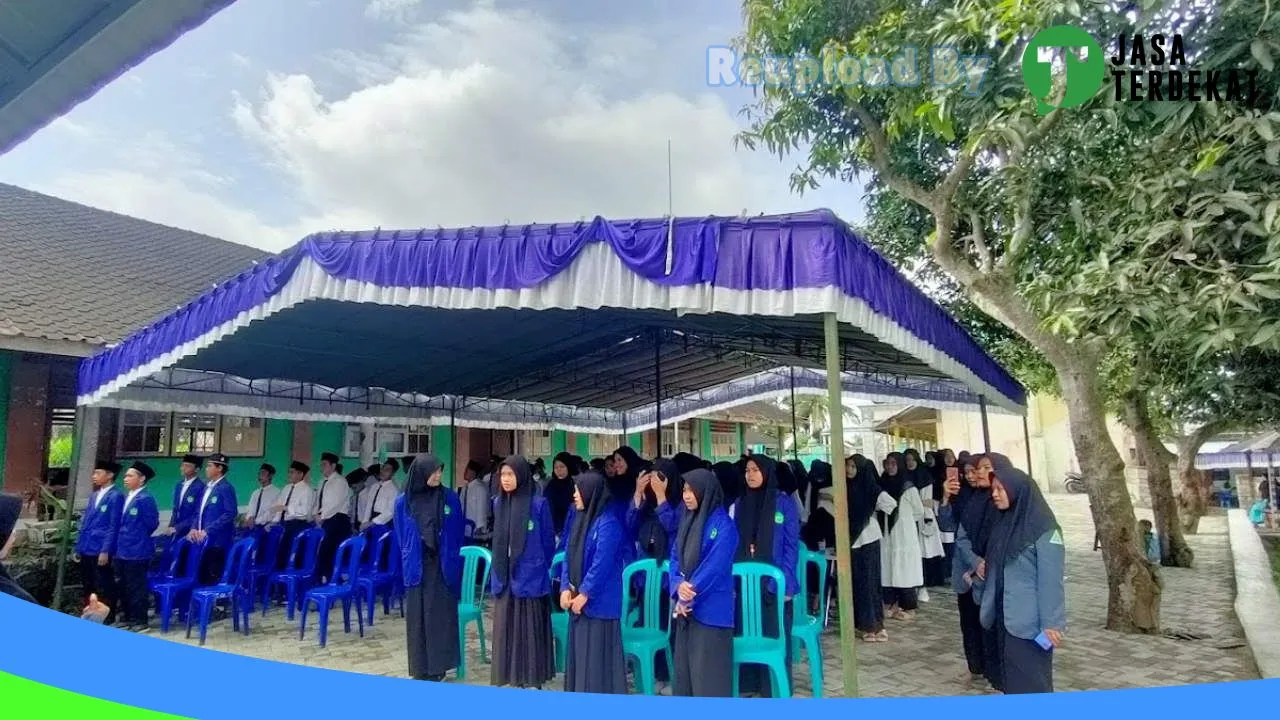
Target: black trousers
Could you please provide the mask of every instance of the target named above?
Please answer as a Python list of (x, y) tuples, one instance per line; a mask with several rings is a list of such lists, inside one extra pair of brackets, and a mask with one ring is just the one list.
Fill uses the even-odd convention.
[(352, 535), (352, 528), (349, 516), (344, 513), (339, 513), (324, 521), (321, 526), (325, 534), (319, 550), (318, 573), (325, 582), (332, 576), (338, 546)]
[(99, 600), (109, 608), (109, 612), (104, 621), (107, 625), (113, 623), (118, 610), (119, 598), (114, 568), (112, 563), (102, 566), (98, 565), (98, 555), (81, 556), (80, 565), (82, 579), (84, 600), (87, 604), (90, 595), (96, 594)]
[(972, 590), (958, 595), (957, 600), (958, 605), (963, 648), (969, 672), (974, 675), (983, 675), (985, 666), (984, 659), (984, 631), (980, 622), (980, 609), (974, 600)]
[(148, 621), (149, 599), (147, 583), (148, 560), (119, 560), (115, 562), (117, 579), (121, 598), (120, 600), (122, 619), (132, 625), (146, 625)]
[(203, 554), (199, 576), (200, 585), (210, 585), (217, 584), (221, 579), (225, 567), (227, 556), (227, 548), (210, 546), (206, 544)]
[(918, 605), (917, 589), (913, 588), (902, 588), (884, 587), (883, 591), (884, 603), (890, 606), (896, 606), (903, 611), (913, 611), (917, 609)]
[(283, 530), (280, 545), (278, 550), (277, 569), (285, 569), (288, 565), (293, 541), (297, 536), (312, 524), (305, 520), (288, 520), (283, 523)]
[(998, 628), (989, 630), (984, 628), (982, 632), (984, 675), (990, 683), (993, 688), (999, 691), (1004, 691), (1002, 650), (999, 637), (1004, 632)]

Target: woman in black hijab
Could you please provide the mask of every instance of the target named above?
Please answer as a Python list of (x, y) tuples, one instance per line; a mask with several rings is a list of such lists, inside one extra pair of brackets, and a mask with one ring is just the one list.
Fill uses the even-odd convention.
[[(648, 558), (656, 560), (660, 565), (669, 558), (669, 550), (683, 514), (683, 479), (676, 464), (671, 459), (659, 458), (653, 462), (653, 470), (640, 474), (632, 504), (627, 510), (626, 527), (635, 529), (634, 558)], [(655, 663), (655, 681), (666, 684), (671, 678), (665, 654), (658, 653)], [(669, 597), (663, 592), (660, 596), (660, 618), (670, 618)], [(644, 590), (639, 582), (640, 576), (636, 576), (637, 581), (631, 592), (639, 593)], [(643, 604), (641, 604), (641, 618), (643, 622)]]
[(923, 584), (917, 595), (921, 602), (929, 602), (928, 587), (944, 586), (946, 578), (945, 551), (937, 518), (937, 512), (940, 507), (942, 498), (942, 486), (929, 466), (925, 464), (917, 450), (910, 448), (904, 451), (903, 456), (908, 477), (919, 493), (925, 511), (923, 521), (920, 526), (920, 539), (922, 554), (922, 574)]
[(800, 518), (802, 525), (807, 522), (809, 511), (809, 492), (810, 480), (809, 475), (800, 459), (792, 459), (786, 463), (790, 469), (796, 481), (796, 495), (801, 507), (801, 514)]
[(737, 529), (725, 510), (719, 481), (713, 473), (704, 469), (693, 469), (685, 477), (682, 499), (684, 509), (670, 554), (672, 572), (668, 597), (675, 597), (674, 641), (675, 685), (672, 693), (677, 696), (728, 697), (732, 694), (732, 665), (726, 661), (733, 655), (734, 615), (734, 587), (732, 567), (738, 544)]
[(393, 527), (401, 550), (408, 651), (409, 674), (415, 679), (438, 681), (459, 664), (458, 608), (462, 579), (462, 564), (459, 552), (463, 542), (464, 521), (459, 499), (455, 493), (441, 484), (443, 465), (433, 454), (423, 454), (416, 457), (409, 469), (405, 492), (397, 498)]
[(578, 472), (578, 464), (573, 457), (564, 451), (554, 457), (551, 475), (543, 492), (543, 496), (549, 503), (554, 533), (557, 538), (563, 533), (567, 515), (572, 504), (573, 488), (573, 478)]
[[(782, 494), (778, 487), (777, 463), (766, 456), (754, 454), (745, 461), (744, 489), (733, 507), (732, 515), (738, 528), (739, 541), (735, 562), (759, 562), (774, 565), (785, 578), (785, 588), (774, 587), (771, 581), (766, 581), (762, 598), (762, 630), (766, 636), (787, 638), (785, 658), (789, 687), (792, 679), (792, 658), (790, 638), (793, 613), (790, 604), (798, 589), (797, 568), (799, 537), (799, 508), (790, 496)], [(742, 666), (739, 688), (741, 694), (757, 693), (764, 697), (772, 696), (768, 669), (757, 665)], [(784, 628), (777, 628), (777, 603), (783, 603)]]
[(575, 514), (569, 537), (561, 580), (560, 606), (570, 613), (569, 636), (565, 675), (565, 690), (571, 692), (589, 692), (611, 694), (627, 694), (626, 669), (621, 636), (623, 545), (626, 539), (622, 523), (616, 512), (610, 509), (610, 499), (605, 477), (590, 471), (575, 477)]
[(852, 557), (854, 572), (854, 604), (855, 626), (865, 642), (884, 642), (889, 639), (884, 627), (885, 608), (882, 584), (881, 529), (875, 517), (878, 510), (891, 509), (893, 504), (888, 495), (880, 486), (874, 464), (861, 454), (850, 457), (846, 462), (848, 489), (850, 536), (853, 540)]
[(492, 553), (491, 591), (494, 598), (492, 684), (496, 686), (540, 687), (554, 677), (555, 671), (551, 618), (549, 569), (555, 547), (550, 503), (537, 495), (537, 484), (524, 457), (510, 456), (497, 470), (498, 496), (495, 502)]
[(956, 591), (964, 653), (971, 679), (976, 682), (985, 677), (995, 687), (998, 682), (997, 671), (999, 665), (994, 633), (985, 632), (980, 622), (980, 611), (978, 603), (984, 583), (985, 568), (984, 561), (991, 530), (997, 516), (991, 497), (989, 477), (979, 473), (978, 464), (983, 457), (961, 453), (964, 478), (959, 497), (963, 498), (958, 517), (951, 583)]
[(992, 528), (987, 549), (986, 582), (981, 603), (982, 627), (996, 632), (1001, 666), (1001, 690), (1006, 694), (1052, 693), (1053, 689), (1052, 669), (1053, 649), (1061, 644), (1066, 625), (1065, 590), (1064, 586), (1065, 550), (1062, 534), (1054, 514), (1034, 481), (1002, 455), (993, 455), (992, 499), (998, 518)]
[(949, 449), (942, 449), (934, 453), (935, 462), (931, 470), (934, 483), (934, 499), (938, 504), (937, 517), (944, 550), (944, 558), (941, 570), (941, 578), (937, 585), (945, 587), (950, 584), (953, 565), (955, 536), (960, 501), (955, 489), (962, 485), (955, 454)]
[(742, 473), (734, 463), (723, 461), (714, 464), (711, 469), (721, 486), (722, 496), (726, 509), (730, 507), (735, 503), (742, 488), (744, 482)]
[(0, 494), (0, 593), (9, 595), (28, 602), (35, 603), (35, 599), (14, 580), (3, 563), (7, 558), (12, 546), (13, 535), (23, 502), (20, 496), (9, 494)]
[(919, 528), (926, 514), (921, 497), (905, 467), (903, 454), (893, 452), (885, 458), (879, 484), (884, 491), (895, 503), (891, 512), (879, 511), (879, 519), (882, 531), (882, 585), (889, 617), (900, 620), (912, 620), (918, 601), (917, 590), (923, 583), (922, 553)]

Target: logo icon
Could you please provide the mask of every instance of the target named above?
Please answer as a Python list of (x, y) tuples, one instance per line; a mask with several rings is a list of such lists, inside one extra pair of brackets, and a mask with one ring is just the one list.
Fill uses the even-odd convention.
[[(1105, 78), (1106, 64), (1101, 46), (1090, 34), (1076, 27), (1061, 25), (1043, 29), (1033, 37), (1024, 51), (1021, 67), (1024, 82), (1037, 101), (1039, 112), (1044, 115), (1056, 108), (1069, 108), (1083, 105), (1097, 93)], [(1053, 63), (1049, 60), (1041, 60), (1040, 50), (1057, 48), (1063, 51), (1064, 74), (1061, 80), (1065, 90), (1055, 106)]]
[(780, 525), (784, 523), (784, 516), (782, 512), (775, 512), (774, 519), (775, 523)]

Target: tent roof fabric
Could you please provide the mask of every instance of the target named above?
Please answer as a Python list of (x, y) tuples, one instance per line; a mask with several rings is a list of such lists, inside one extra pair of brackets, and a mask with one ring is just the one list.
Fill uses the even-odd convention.
[(921, 379), (945, 383), (971, 403), (980, 395), (1020, 413), (1026, 392), (954, 322), (828, 210), (800, 214), (743, 218), (712, 217), (588, 222), (510, 227), (320, 234), (246, 271), (81, 365), (80, 404), (95, 404), (133, 383), (166, 368), (179, 367), (257, 379), (280, 378), (340, 387), (386, 388), (397, 392), (489, 398), (632, 411), (661, 398), (678, 396), (781, 366), (821, 367), (823, 312), (840, 317), (842, 368), (892, 384)]

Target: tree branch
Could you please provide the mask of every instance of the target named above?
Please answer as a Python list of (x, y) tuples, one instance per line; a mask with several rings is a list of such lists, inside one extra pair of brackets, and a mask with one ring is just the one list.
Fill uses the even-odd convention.
[(975, 211), (969, 211), (969, 219), (971, 227), (971, 235), (969, 236), (973, 242), (980, 259), (981, 264), (980, 268), (983, 273), (989, 273), (993, 268), (993, 262), (992, 255), (986, 240), (982, 220)]
[(892, 169), (889, 140), (881, 125), (861, 103), (851, 101), (850, 109), (857, 119), (872, 146), (872, 163), (884, 182), (890, 187), (904, 196), (928, 210), (936, 214), (938, 207), (933, 194), (916, 183), (900, 175)]

